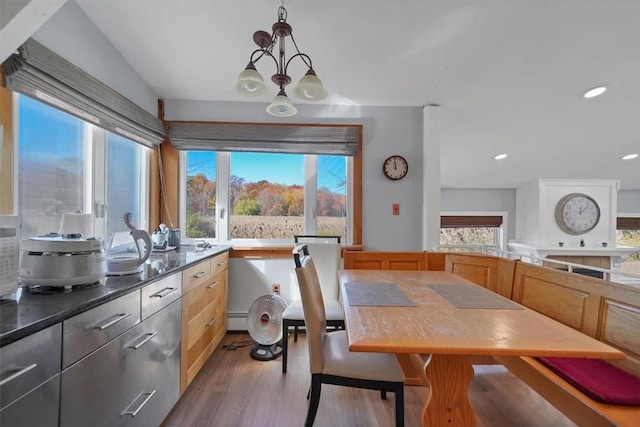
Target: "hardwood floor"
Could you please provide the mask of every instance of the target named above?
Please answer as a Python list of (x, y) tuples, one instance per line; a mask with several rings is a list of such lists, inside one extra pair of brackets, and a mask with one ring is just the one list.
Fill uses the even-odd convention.
[[(290, 337), (288, 373), (282, 375), (280, 359), (264, 362), (254, 360), (249, 357), (250, 346), (230, 351), (220, 348), (215, 351), (163, 423), (162, 427), (208, 426), (217, 427), (303, 427), (308, 405), (306, 394), (310, 383), (305, 335), (301, 334), (296, 344)], [(478, 427), (516, 426), (521, 427), (567, 427), (576, 425), (500, 365), (475, 366), (476, 373), (470, 387), (470, 401), (476, 412)], [(385, 401), (380, 399), (380, 392), (335, 386), (324, 386), (314, 427), (385, 427), (394, 425), (393, 394)], [(424, 388), (407, 386), (405, 390), (405, 425), (409, 427), (420, 426), (420, 415), (425, 396)], [(228, 334), (223, 340), (222, 345), (249, 339), (247, 334)]]

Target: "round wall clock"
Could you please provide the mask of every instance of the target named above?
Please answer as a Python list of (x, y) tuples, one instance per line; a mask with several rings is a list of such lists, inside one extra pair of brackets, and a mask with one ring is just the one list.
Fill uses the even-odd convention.
[(394, 155), (387, 158), (383, 163), (382, 167), (383, 173), (388, 179), (395, 180), (399, 180), (405, 177), (408, 171), (408, 164), (407, 160), (403, 157), (398, 155)]
[(574, 235), (578, 235), (586, 233), (593, 229), (598, 224), (600, 217), (600, 209), (598, 203), (591, 197), (582, 193), (570, 193), (561, 198), (557, 204), (555, 210), (555, 219), (559, 227), (567, 233)]

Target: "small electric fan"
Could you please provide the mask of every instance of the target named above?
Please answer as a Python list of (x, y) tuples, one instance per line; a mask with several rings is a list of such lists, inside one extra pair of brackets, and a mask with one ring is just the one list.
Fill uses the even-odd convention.
[(288, 304), (283, 298), (273, 292), (272, 294), (264, 295), (255, 300), (249, 310), (247, 315), (248, 331), (250, 335), (256, 342), (253, 346), (250, 352), (250, 356), (254, 359), (262, 361), (272, 360), (278, 357), (282, 354), (282, 315)]

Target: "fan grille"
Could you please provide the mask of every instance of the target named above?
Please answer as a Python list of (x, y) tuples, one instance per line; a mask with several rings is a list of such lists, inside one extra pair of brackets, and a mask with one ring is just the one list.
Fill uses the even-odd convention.
[(258, 344), (269, 345), (277, 343), (282, 337), (282, 315), (288, 304), (283, 298), (276, 294), (264, 295), (256, 299), (251, 306), (247, 315), (248, 331), (251, 336)]

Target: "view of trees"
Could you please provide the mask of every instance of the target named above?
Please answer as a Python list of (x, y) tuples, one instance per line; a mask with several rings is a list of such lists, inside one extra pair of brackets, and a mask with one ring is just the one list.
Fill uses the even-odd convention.
[[(230, 195), (231, 215), (238, 217), (300, 217), (298, 221), (278, 221), (278, 225), (263, 218), (255, 228), (256, 221), (232, 221), (231, 237), (280, 238), (283, 233), (288, 237), (303, 233), (304, 199), (304, 189), (302, 185), (291, 185), (277, 184), (264, 180), (256, 182), (246, 182), (243, 178), (232, 175), (230, 181)], [(194, 238), (215, 237), (215, 220), (216, 182), (208, 179), (202, 172), (187, 178), (187, 237)], [(346, 198), (344, 194), (334, 193), (326, 188), (319, 188), (318, 193), (318, 217), (336, 217), (343, 218), (346, 214)], [(258, 236), (250, 233), (254, 228), (259, 231)], [(278, 229), (269, 230), (271, 222)], [(285, 223), (291, 227), (282, 228)]]

